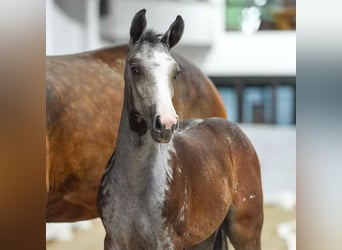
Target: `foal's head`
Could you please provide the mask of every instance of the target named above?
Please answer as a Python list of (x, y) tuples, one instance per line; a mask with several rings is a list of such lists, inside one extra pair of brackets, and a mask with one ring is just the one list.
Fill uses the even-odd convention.
[(173, 86), (177, 78), (181, 72), (179, 66), (168, 51), (177, 44), (183, 34), (184, 24), (183, 19), (179, 15), (163, 36), (150, 31), (145, 31), (146, 25), (145, 8), (136, 14), (133, 19), (130, 30), (130, 34), (129, 49), (126, 62), (125, 71), (125, 80), (129, 109), (140, 122), (146, 125), (153, 139), (158, 142), (162, 143), (166, 143), (170, 141), (175, 130), (177, 130), (179, 125), (178, 117), (172, 103), (173, 91)]

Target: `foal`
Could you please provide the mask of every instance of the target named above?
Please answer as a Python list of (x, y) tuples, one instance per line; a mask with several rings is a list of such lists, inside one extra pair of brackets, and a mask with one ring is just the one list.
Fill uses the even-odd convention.
[(178, 117), (172, 104), (173, 86), (178, 76), (187, 72), (181, 72), (176, 62), (170, 55), (169, 50), (176, 45), (182, 36), (184, 25), (182, 18), (178, 16), (164, 35), (160, 36), (151, 31), (145, 31), (146, 25), (145, 10), (141, 10), (134, 16), (130, 30), (130, 39), (124, 77), (125, 81), (124, 101), (118, 135), (116, 150), (109, 162), (102, 179), (98, 195), (98, 209), (106, 232), (105, 249), (133, 250), (138, 249), (207, 249), (208, 242), (215, 237), (215, 233), (221, 224), (236, 250), (249, 249), (261, 249), (260, 238), (263, 220), (262, 193), (259, 163), (257, 156), (249, 140), (237, 126), (223, 119), (217, 118), (193, 120), (179, 124)]

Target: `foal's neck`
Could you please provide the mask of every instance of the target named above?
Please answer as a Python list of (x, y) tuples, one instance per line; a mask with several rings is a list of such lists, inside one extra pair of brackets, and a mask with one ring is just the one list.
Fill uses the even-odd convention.
[(161, 157), (168, 158), (169, 154), (168, 153), (172, 148), (172, 142), (165, 144), (158, 143), (153, 140), (148, 130), (146, 130), (144, 134), (139, 134), (139, 131), (135, 131), (130, 122), (132, 122), (130, 119), (133, 112), (129, 110), (124, 102), (120, 124), (118, 133), (118, 137), (116, 149), (116, 157), (118, 164), (126, 168), (134, 168), (135, 170), (140, 169), (146, 167), (151, 168), (154, 162), (158, 160)]
[[(162, 203), (165, 192), (168, 188), (169, 184), (172, 179), (172, 170), (168, 163), (170, 159), (170, 154), (173, 149), (172, 143), (161, 144), (154, 141), (148, 131), (142, 136), (137, 133), (130, 128), (129, 119), (130, 113), (124, 104), (118, 135), (118, 140), (116, 148), (116, 153), (114, 166), (111, 168), (112, 173), (121, 184), (118, 185), (128, 187), (137, 196), (144, 197), (148, 200), (154, 200), (155, 204)], [(126, 188), (125, 192), (128, 192)]]

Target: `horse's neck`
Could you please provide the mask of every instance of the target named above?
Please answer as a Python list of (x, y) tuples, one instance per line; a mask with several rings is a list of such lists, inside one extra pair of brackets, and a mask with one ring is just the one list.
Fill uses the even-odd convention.
[[(164, 205), (166, 192), (169, 187), (169, 181), (172, 175), (172, 171), (168, 170), (168, 153), (170, 145), (164, 144), (160, 144), (153, 142), (148, 130), (145, 135), (139, 137), (138, 133), (131, 130), (129, 124), (129, 114), (124, 107), (119, 129), (114, 164), (109, 169), (106, 175), (106, 180), (110, 179), (110, 188), (103, 187), (103, 195), (107, 192), (111, 194), (111, 198), (109, 202), (109, 208), (110, 214), (118, 224), (118, 230), (130, 233), (132, 224), (134, 227), (134, 232), (139, 232), (144, 240), (153, 241), (158, 237), (158, 241), (157, 245), (164, 245), (166, 241), (166, 230), (165, 236), (161, 233), (164, 229), (164, 222), (161, 209)], [(133, 221), (133, 223), (127, 223), (127, 221)]]
[(115, 164), (113, 170), (126, 184), (134, 188), (134, 186), (140, 189), (144, 186), (149, 186), (149, 190), (153, 192), (164, 192), (164, 189), (168, 187), (168, 180), (173, 177), (171, 169), (168, 165), (170, 155), (169, 154), (172, 149), (172, 143), (162, 144), (154, 142), (148, 130), (144, 136), (140, 136), (135, 132), (130, 129), (129, 122), (129, 113), (124, 106), (118, 134), (118, 139), (116, 149), (116, 155)]
[[(121, 120), (119, 127), (117, 143), (116, 148), (116, 158), (120, 158), (121, 162), (125, 162), (132, 159), (136, 162), (145, 161), (155, 153), (155, 149), (156, 145), (153, 142), (151, 136), (147, 134), (148, 132), (143, 136), (139, 136), (136, 132), (131, 129), (129, 121), (129, 113), (128, 109), (124, 106), (122, 112)], [(130, 158), (127, 157), (129, 154)]]

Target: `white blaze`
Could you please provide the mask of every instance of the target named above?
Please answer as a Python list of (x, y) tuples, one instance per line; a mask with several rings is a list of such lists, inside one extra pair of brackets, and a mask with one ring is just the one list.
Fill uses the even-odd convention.
[(155, 80), (156, 86), (155, 84), (156, 92), (156, 104), (157, 112), (160, 116), (162, 124), (165, 124), (166, 129), (170, 129), (177, 121), (177, 116), (174, 108), (172, 102), (172, 97), (169, 80), (170, 80), (170, 73), (173, 66), (175, 62), (170, 55), (159, 51), (155, 51), (154, 53), (152, 65), (152, 73)]

